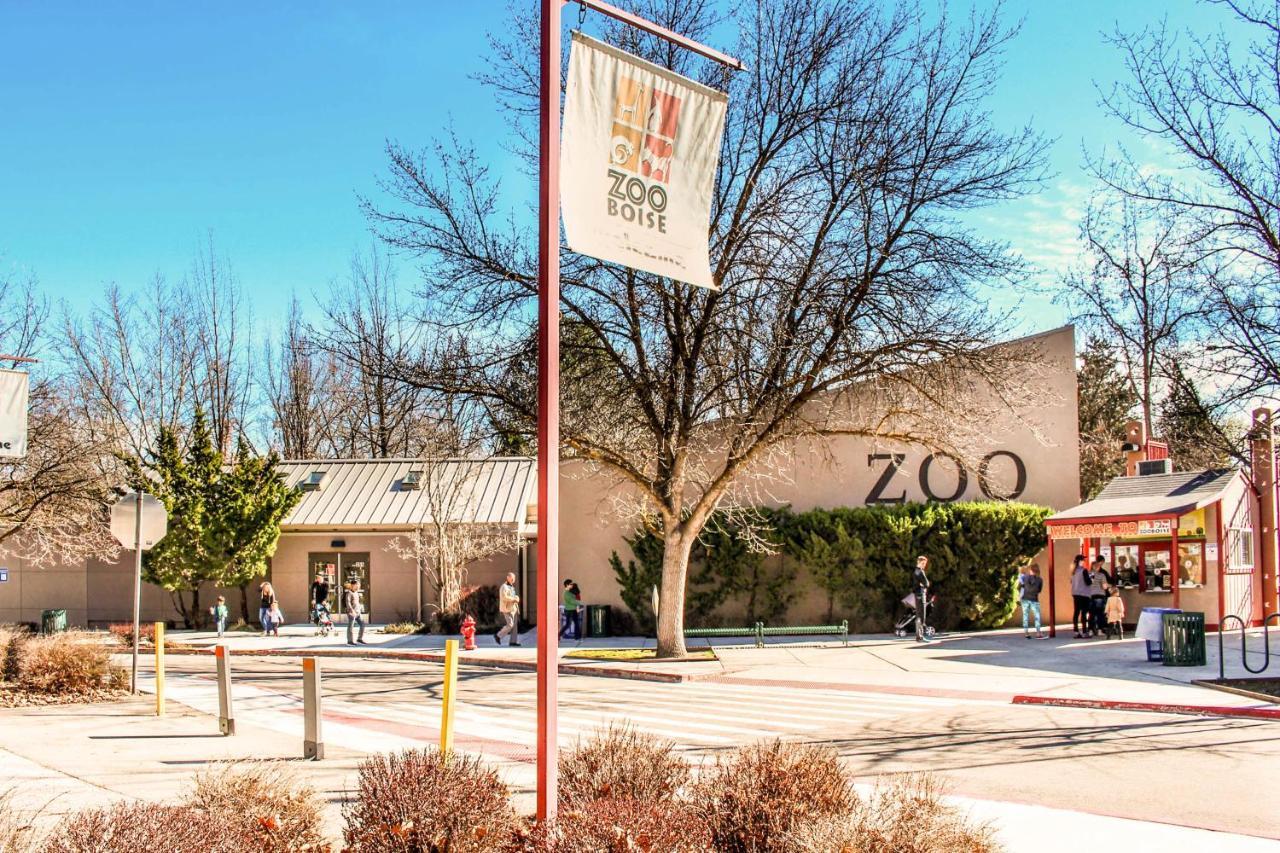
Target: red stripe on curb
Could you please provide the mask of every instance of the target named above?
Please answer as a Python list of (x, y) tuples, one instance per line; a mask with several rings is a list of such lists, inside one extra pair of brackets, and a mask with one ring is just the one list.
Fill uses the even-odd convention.
[(1015, 695), (1011, 704), (1066, 707), (1204, 716), (1237, 717), (1280, 720), (1280, 708), (1213, 706), (1104, 700), (1063, 698), (1025, 695)]

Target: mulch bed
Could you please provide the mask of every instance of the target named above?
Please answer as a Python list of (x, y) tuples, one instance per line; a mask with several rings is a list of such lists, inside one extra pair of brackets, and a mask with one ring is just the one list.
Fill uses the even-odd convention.
[(5, 684), (0, 684), (0, 708), (36, 707), (75, 704), (87, 704), (117, 701), (129, 695), (129, 690), (103, 688), (95, 690), (69, 693), (45, 693), (28, 691)]
[(1280, 698), (1280, 678), (1242, 678), (1238, 679), (1226, 679), (1215, 683), (1225, 686), (1262, 694), (1272, 697)]

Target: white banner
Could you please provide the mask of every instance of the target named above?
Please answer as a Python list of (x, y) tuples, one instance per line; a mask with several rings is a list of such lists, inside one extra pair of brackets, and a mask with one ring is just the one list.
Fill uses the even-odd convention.
[(563, 125), (560, 184), (563, 220), (568, 244), (574, 251), (699, 286), (713, 288), (708, 249), (710, 207), (727, 107), (726, 95), (574, 31), (572, 43)]
[(22, 457), (26, 456), (28, 412), (29, 380), (27, 373), (12, 370), (0, 369), (0, 457)]

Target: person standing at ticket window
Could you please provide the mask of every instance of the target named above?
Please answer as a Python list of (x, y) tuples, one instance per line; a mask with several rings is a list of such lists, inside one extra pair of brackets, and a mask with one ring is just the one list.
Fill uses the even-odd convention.
[(1085, 558), (1083, 554), (1079, 554), (1074, 557), (1071, 578), (1071, 592), (1073, 600), (1073, 622), (1074, 638), (1081, 638), (1089, 635), (1090, 629), (1090, 612), (1092, 579), (1085, 565)]
[(928, 600), (930, 581), (926, 573), (928, 558), (922, 555), (917, 558), (915, 569), (912, 574), (912, 590), (916, 600), (916, 636), (918, 642), (929, 642), (927, 631), (927, 622)]
[(1091, 629), (1094, 635), (1100, 637), (1104, 635), (1107, 621), (1105, 613), (1107, 597), (1111, 586), (1111, 579), (1106, 569), (1106, 560), (1100, 555), (1094, 559), (1091, 570), (1090, 599)]

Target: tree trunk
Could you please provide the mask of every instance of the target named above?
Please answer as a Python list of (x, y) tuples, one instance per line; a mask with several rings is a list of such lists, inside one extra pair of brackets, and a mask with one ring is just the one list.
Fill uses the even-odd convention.
[(684, 633), (684, 616), (687, 576), (691, 547), (695, 537), (686, 534), (683, 524), (672, 529), (668, 527), (665, 532), (662, 577), (657, 632), (657, 654), (658, 658), (683, 657), (687, 654)]
[(247, 625), (251, 624), (247, 592), (248, 586), (247, 582), (239, 586), (241, 601), (241, 610), (243, 622)]
[(200, 589), (198, 585), (192, 590), (192, 598), (190, 612), (190, 617), (185, 627), (198, 629), (202, 624), (200, 605)]

